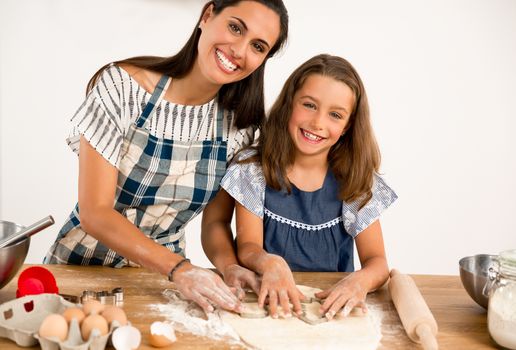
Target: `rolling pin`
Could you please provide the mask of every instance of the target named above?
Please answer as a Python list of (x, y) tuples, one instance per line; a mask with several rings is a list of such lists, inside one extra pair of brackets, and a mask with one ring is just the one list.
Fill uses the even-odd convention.
[(407, 334), (411, 340), (422, 345), (425, 350), (437, 350), (438, 346), (436, 336), (438, 328), (437, 323), (423, 298), (413, 280), (410, 276), (402, 274), (398, 271), (394, 269), (390, 273), (390, 280), (388, 286), (389, 291), (394, 304)]

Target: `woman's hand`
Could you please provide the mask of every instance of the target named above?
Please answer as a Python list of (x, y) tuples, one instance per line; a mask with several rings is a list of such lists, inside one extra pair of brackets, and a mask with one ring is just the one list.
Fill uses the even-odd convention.
[(240, 312), (242, 307), (240, 302), (218, 275), (210, 270), (198, 267), (188, 263), (183, 265), (174, 272), (173, 279), (177, 289), (182, 293), (184, 297), (195, 302), (207, 313), (214, 312), (214, 305), (230, 311)]
[(367, 284), (359, 274), (355, 272), (344, 278), (334, 285), (329, 289), (319, 292), (315, 294), (316, 297), (325, 300), (320, 309), (320, 313), (326, 316), (326, 318), (330, 320), (339, 312), (344, 316), (348, 315), (354, 307), (361, 307), (363, 312), (367, 312), (367, 308), (365, 302), (368, 290), (365, 286)]
[(224, 280), (228, 286), (235, 289), (235, 293), (238, 299), (241, 300), (245, 297), (245, 293), (244, 288), (249, 286), (258, 296), (260, 289), (260, 284), (258, 275), (252, 271), (237, 264), (231, 264), (226, 266), (223, 272)]
[(278, 317), (277, 311), (278, 303), (282, 307), (285, 317), (291, 317), (289, 300), (293, 306), (293, 310), (297, 315), (302, 313), (300, 301), (306, 298), (297, 288), (291, 271), (287, 263), (282, 257), (276, 255), (268, 254), (263, 257), (264, 261), (261, 263), (263, 267), (263, 273), (260, 292), (258, 295), (258, 302), (260, 307), (263, 307), (267, 296), (269, 300), (269, 313), (274, 318)]

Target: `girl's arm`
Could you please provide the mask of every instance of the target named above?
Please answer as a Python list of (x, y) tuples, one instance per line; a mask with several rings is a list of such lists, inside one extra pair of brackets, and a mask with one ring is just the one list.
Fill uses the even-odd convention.
[(206, 255), (213, 264), (222, 274), (226, 283), (230, 286), (236, 288), (237, 295), (240, 299), (245, 296), (244, 287), (249, 286), (258, 294), (260, 286), (257, 276), (255, 273), (239, 265), (235, 252), (233, 244), (233, 236), (230, 228), (234, 206), (234, 200), (225, 190), (221, 188), (214, 199), (204, 209), (202, 218), (201, 239), (203, 248)]
[(376, 289), (384, 284), (388, 277), (389, 273), (385, 253), (381, 227), (378, 219), (357, 236), (355, 240), (362, 268), (357, 271), (352, 273), (327, 290), (317, 293), (316, 296), (325, 300), (320, 310), (326, 317), (330, 319), (344, 307), (342, 314), (346, 317), (355, 306), (361, 306), (364, 312), (366, 310), (365, 301), (367, 293)]
[(236, 203), (236, 222), (237, 238), (238, 256), (243, 265), (262, 275), (261, 288), (258, 297), (258, 304), (263, 308), (267, 295), (269, 298), (269, 312), (275, 319), (278, 316), (277, 311), (278, 302), (282, 308), (286, 317), (290, 317), (289, 299), (293, 306), (294, 312), (301, 313), (301, 309), (300, 298), (304, 299), (303, 295), (297, 288), (291, 271), (287, 263), (282, 257), (275, 255), (266, 253), (263, 247), (263, 223), (262, 219), (251, 212), (239, 203)]
[[(81, 135), (79, 158), (79, 203), (81, 226), (89, 234), (108, 247), (114, 250), (119, 254), (151, 270), (156, 271), (166, 276), (183, 258), (145, 236), (139, 229), (113, 208), (118, 175), (118, 171), (93, 148), (85, 138)], [(188, 263), (183, 263), (173, 274), (173, 279), (178, 289), (188, 298), (199, 304), (207, 312), (214, 310), (211, 303), (218, 305), (226, 309), (233, 310), (240, 308), (239, 302), (223, 282), (218, 275), (210, 271), (196, 267)]]

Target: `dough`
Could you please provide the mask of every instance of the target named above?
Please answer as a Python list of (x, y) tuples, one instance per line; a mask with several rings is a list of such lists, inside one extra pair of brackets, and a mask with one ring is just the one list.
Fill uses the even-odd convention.
[(321, 304), (318, 302), (314, 302), (307, 304), (309, 303), (302, 304), (303, 310), (303, 315), (299, 317), (303, 321), (313, 325), (313, 324), (317, 324), (328, 321), (327, 318), (320, 314), (319, 311)]
[(264, 309), (259, 307), (257, 303), (243, 303), (243, 309), (240, 315), (243, 318), (263, 318), (267, 317), (267, 311)]
[[(378, 314), (374, 315), (372, 310), (363, 316), (337, 317), (330, 321), (312, 325), (305, 322), (295, 317), (274, 319), (269, 316), (258, 319), (245, 319), (236, 314), (220, 310), (220, 315), (222, 320), (232, 326), (243, 342), (258, 349), (269, 350), (290, 348), (302, 350), (309, 349), (339, 349), (357, 350), (376, 349), (380, 343), (381, 335), (381, 326)], [(314, 293), (321, 290), (305, 286), (298, 286), (305, 296), (312, 298)]]
[(312, 300), (317, 299), (319, 299), (315, 297), (315, 293), (316, 293), (322, 290), (320, 289), (302, 285), (297, 285), (298, 289), (308, 298), (306, 299), (312, 299)]
[(258, 297), (254, 292), (250, 291), (246, 291), (246, 293), (242, 301), (242, 302), (247, 303), (256, 302), (258, 301)]

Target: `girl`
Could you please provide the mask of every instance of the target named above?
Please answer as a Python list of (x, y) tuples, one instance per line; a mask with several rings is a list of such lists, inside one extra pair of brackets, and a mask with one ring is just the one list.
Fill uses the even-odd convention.
[[(263, 79), (265, 63), (286, 41), (288, 30), (288, 14), (281, 0), (215, 0), (205, 5), (191, 37), (179, 53), (171, 57), (137, 57), (115, 62), (100, 69), (89, 82), (87, 98), (72, 119), (73, 127), (68, 143), (79, 156), (79, 200), (45, 259), (45, 263), (93, 265), (102, 265), (114, 267), (143, 266), (167, 276), (186, 297), (196, 302), (207, 312), (212, 311), (214, 305), (237, 311), (240, 304), (218, 275), (208, 270), (193, 266), (185, 257), (185, 225), (197, 215), (216, 194), (227, 163), (239, 149), (253, 141), (254, 132), (264, 118)], [(235, 267), (237, 259), (234, 255), (221, 260), (225, 265), (216, 266), (230, 280), (252, 279), (253, 273)], [(231, 199), (227, 195), (214, 198), (220, 207), (233, 211)], [(216, 211), (209, 216), (216, 219), (227, 214)]]
[(239, 155), (239, 161), (231, 165), (221, 185), (236, 201), (236, 221), (238, 256), (243, 265), (262, 275), (259, 303), (262, 307), (268, 295), (270, 315), (277, 318), (277, 307), (279, 302), (286, 316), (290, 316), (289, 300), (297, 314), (301, 312), (300, 300), (305, 298), (296, 287), (291, 271), (353, 271), (353, 238), (356, 243), (362, 269), (350, 274), (329, 289), (315, 295), (324, 300), (320, 312), (330, 319), (344, 306), (343, 314), (347, 315), (354, 306), (361, 306), (365, 310), (366, 294), (382, 285), (388, 277), (388, 268), (385, 256), (382, 233), (378, 217), (397, 197), (378, 175), (380, 155), (370, 123), (367, 97), (361, 80), (352, 66), (343, 58), (321, 54), (312, 58), (295, 70), (286, 82), (270, 113), (256, 150), (246, 150)]

